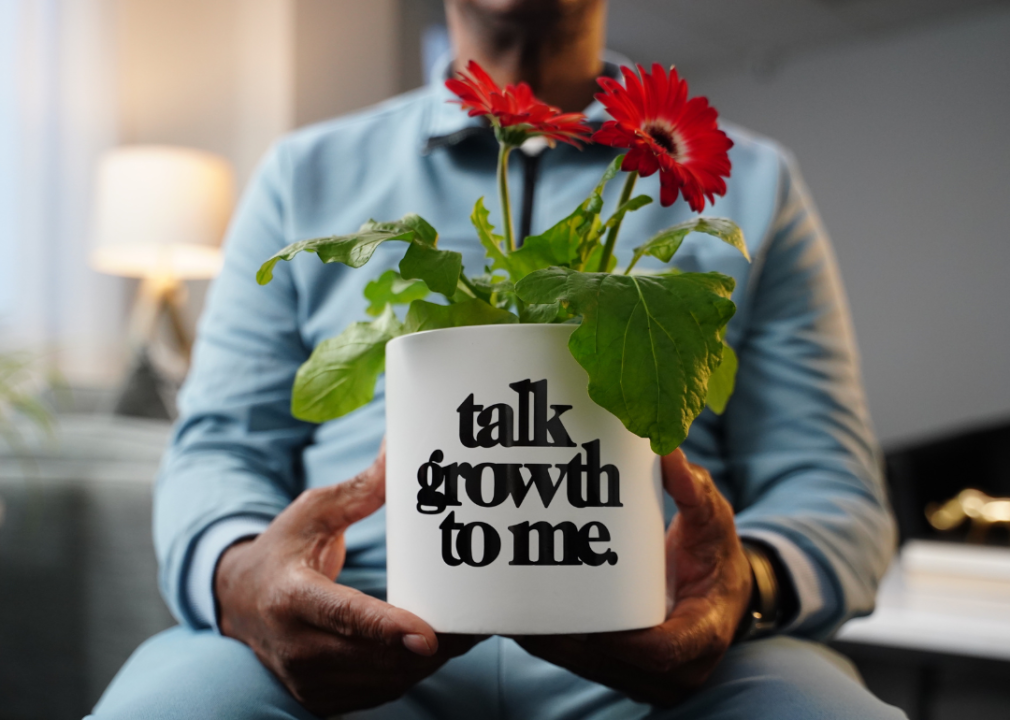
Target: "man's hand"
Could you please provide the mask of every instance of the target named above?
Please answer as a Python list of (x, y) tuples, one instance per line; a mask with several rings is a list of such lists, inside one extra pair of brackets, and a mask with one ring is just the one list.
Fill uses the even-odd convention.
[(371, 707), (397, 698), (448, 660), (469, 650), (475, 640), (464, 636), (437, 636), (431, 627), (415, 615), (334, 582), (345, 561), (344, 531), (353, 523), (373, 513), (384, 504), (385, 450), (370, 468), (348, 482), (304, 492), (256, 539), (235, 544), (222, 555), (215, 576), (215, 590), (220, 608), (221, 633), (246, 643), (307, 710), (324, 715)]
[(752, 574), (735, 529), (732, 508), (716, 488), (706, 469), (688, 463), (681, 450), (661, 458), (664, 485), (680, 509), (669, 529), (666, 542), (668, 603), (675, 603), (664, 624), (649, 629), (578, 636), (528, 636), (515, 638), (527, 651), (586, 678), (624, 692), (634, 700), (665, 706), (676, 704), (706, 680), (729, 647), (739, 623), (750, 602)]

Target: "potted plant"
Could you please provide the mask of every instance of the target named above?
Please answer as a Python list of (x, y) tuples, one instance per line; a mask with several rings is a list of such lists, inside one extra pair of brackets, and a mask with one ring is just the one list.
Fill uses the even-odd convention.
[[(726, 190), (731, 142), (716, 125), (717, 114), (704, 98), (687, 99), (687, 85), (673, 69), (624, 69), (625, 85), (601, 77), (599, 98), (614, 118), (592, 135), (581, 114), (562, 112), (537, 100), (525, 84), (501, 88), (474, 62), (447, 84), (465, 111), (488, 119), (499, 141), (498, 182), (502, 227), (498, 235), (481, 197), (470, 217), (489, 264), (478, 274), (465, 274), (460, 253), (438, 249), (438, 231), (414, 213), (392, 222), (367, 221), (356, 234), (299, 241), (264, 262), (256, 278), (269, 283), (275, 264), (303, 252), (356, 268), (364, 266), (380, 244), (396, 241), (406, 246), (398, 272), (389, 270), (364, 289), (374, 321), (352, 323), (340, 336), (322, 342), (296, 374), (291, 411), (299, 418), (322, 423), (368, 404), (383, 370), (387, 381), (387, 541), (389, 602), (419, 614), (438, 631), (514, 634), (605, 631), (653, 626), (666, 616), (663, 506), (657, 456), (677, 449), (705, 404), (721, 413), (733, 389), (737, 358), (722, 338), (734, 311), (732, 278), (716, 273), (632, 272), (645, 255), (669, 263), (687, 235), (698, 231), (729, 243), (748, 256), (740, 229), (729, 219), (699, 217), (663, 231), (639, 245), (621, 271), (614, 251), (624, 216), (653, 201), (633, 192), (637, 177), (660, 173), (661, 203), (668, 207), (681, 193), (696, 213)], [(515, 242), (506, 169), (510, 152), (534, 137), (576, 144), (590, 141), (629, 149), (612, 162), (589, 197), (546, 232)], [(616, 207), (604, 218), (603, 188), (622, 170), (626, 179)], [(407, 305), (402, 321), (392, 308)]]

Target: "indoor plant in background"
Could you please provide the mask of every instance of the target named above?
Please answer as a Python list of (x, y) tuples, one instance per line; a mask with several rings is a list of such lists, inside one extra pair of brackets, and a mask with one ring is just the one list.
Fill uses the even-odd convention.
[[(662, 499), (656, 456), (676, 449), (706, 404), (721, 413), (732, 391), (737, 358), (722, 338), (733, 312), (733, 279), (718, 273), (631, 273), (646, 254), (668, 263), (691, 231), (712, 235), (747, 253), (740, 229), (729, 219), (699, 217), (667, 229), (638, 245), (622, 271), (614, 252), (624, 216), (652, 202), (652, 197), (633, 194), (637, 177), (660, 173), (660, 202), (668, 207), (682, 194), (696, 214), (726, 190), (731, 142), (716, 125), (717, 114), (704, 98), (687, 98), (687, 85), (673, 69), (623, 69), (625, 84), (601, 77), (599, 99), (614, 118), (592, 135), (581, 114), (563, 113), (537, 100), (525, 84), (500, 88), (472, 61), (464, 74), (446, 82), (465, 111), (488, 119), (499, 142), (498, 184), (502, 229), (497, 235), (481, 197), (470, 217), (488, 260), (481, 274), (465, 275), (460, 253), (438, 249), (438, 232), (417, 214), (391, 222), (367, 221), (356, 234), (299, 241), (285, 248), (261, 266), (258, 282), (269, 283), (276, 262), (312, 251), (323, 261), (362, 267), (382, 242), (399, 241), (407, 245), (398, 272), (388, 270), (364, 289), (374, 321), (352, 323), (341, 335), (321, 343), (297, 374), (291, 409), (296, 416), (316, 423), (339, 417), (371, 401), (379, 373), (387, 373), (387, 533), (389, 602), (417, 613), (438, 631), (497, 633), (589, 632), (650, 626), (662, 622), (666, 613)], [(629, 149), (612, 162), (589, 197), (549, 230), (518, 242), (514, 236), (506, 168), (511, 150), (536, 137), (573, 144), (590, 141)], [(626, 178), (618, 203), (603, 217), (605, 185), (623, 170)], [(392, 306), (408, 305), (402, 322)]]
[(52, 438), (54, 431), (55, 416), (52, 408), (41, 399), (44, 389), (58, 390), (62, 383), (56, 372), (42, 370), (37, 358), (28, 353), (0, 353), (0, 437), (12, 451), (23, 457), (28, 457), (30, 450), (22, 430), (23, 421), (27, 421)]
[[(34, 453), (35, 448), (23, 431), (30, 425), (34, 426), (51, 440), (56, 438), (56, 419), (53, 407), (42, 399), (47, 391), (60, 392), (64, 384), (55, 370), (44, 370), (38, 358), (29, 353), (0, 353), (0, 460), (4, 454), (2, 445), (6, 445), (10, 454), (18, 460), (25, 479), (36, 479), (39, 471)], [(0, 495), (0, 527), (6, 518), (6, 504)]]

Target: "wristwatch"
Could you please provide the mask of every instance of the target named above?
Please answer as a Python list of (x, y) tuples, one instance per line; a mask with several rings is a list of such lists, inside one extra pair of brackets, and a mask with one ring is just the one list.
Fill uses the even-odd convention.
[(743, 539), (742, 546), (752, 572), (752, 589), (750, 603), (739, 625), (734, 638), (734, 643), (768, 636), (787, 624), (795, 614), (797, 602), (788, 574), (772, 550), (762, 544)]

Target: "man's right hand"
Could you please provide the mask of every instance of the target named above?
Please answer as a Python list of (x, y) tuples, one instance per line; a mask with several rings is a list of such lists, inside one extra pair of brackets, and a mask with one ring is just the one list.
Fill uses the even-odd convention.
[(384, 504), (385, 456), (384, 449), (370, 468), (349, 481), (333, 486), (305, 491), (258, 537), (232, 545), (221, 557), (215, 575), (215, 592), (219, 604), (221, 633), (246, 643), (301, 704), (314, 713), (325, 715), (372, 707), (395, 699), (453, 657), (466, 653), (476, 640), (468, 636), (438, 636), (428, 624), (411, 613), (334, 582), (345, 561), (344, 531), (353, 523), (375, 512)]

